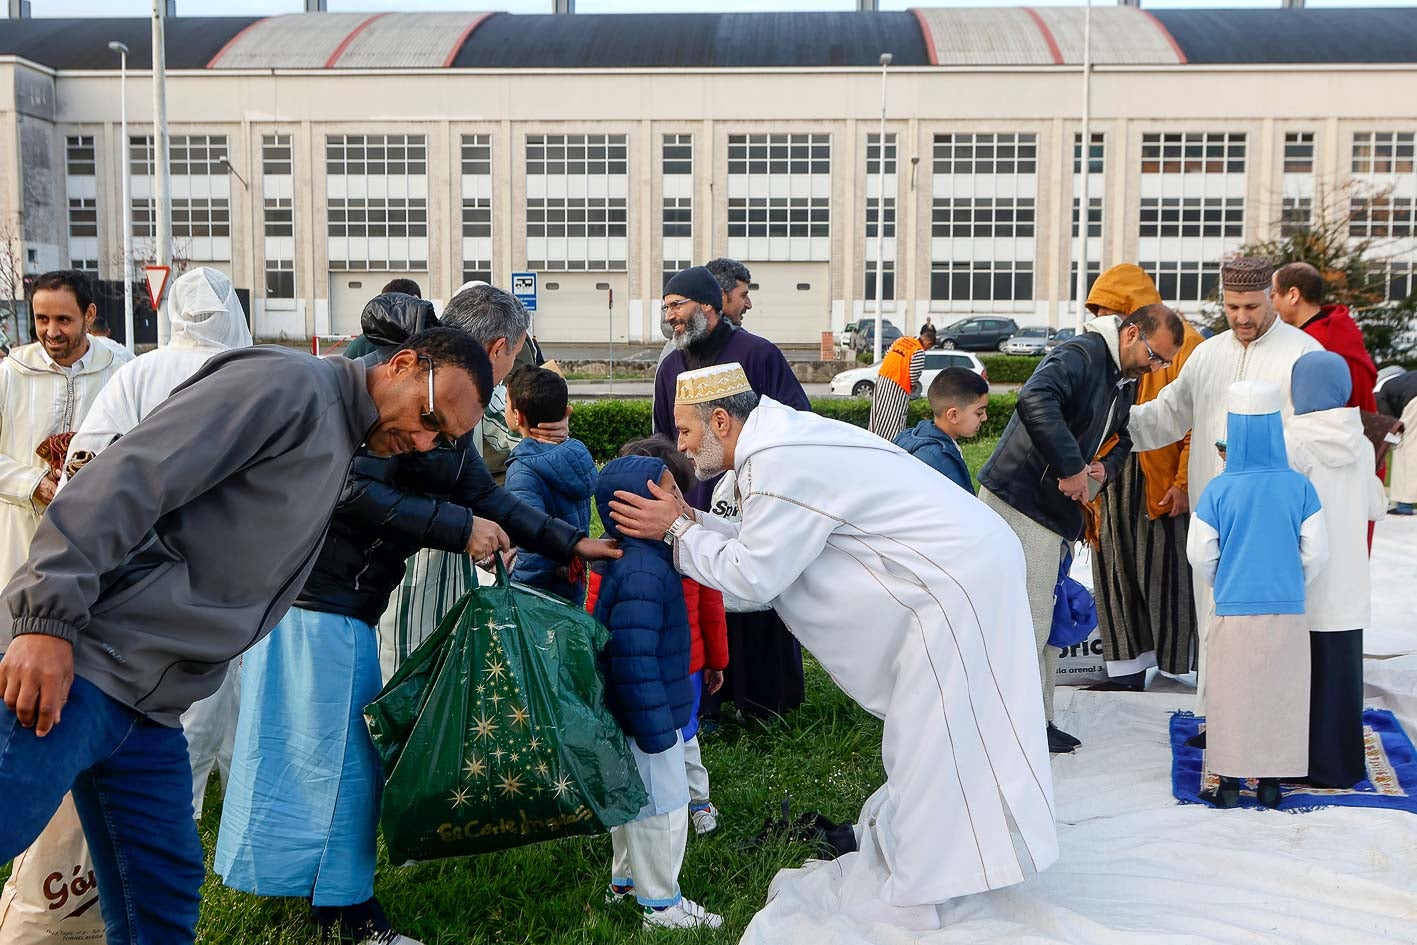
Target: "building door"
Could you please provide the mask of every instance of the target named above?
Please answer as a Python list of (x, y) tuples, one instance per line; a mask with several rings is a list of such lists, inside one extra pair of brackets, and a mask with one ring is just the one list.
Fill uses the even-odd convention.
[(626, 344), (628, 340), (628, 312), (629, 304), (628, 281), (626, 273), (539, 273), (538, 308), (533, 315), (533, 330), (539, 343), (606, 343), (612, 339), (617, 344)]
[(396, 278), (408, 278), (418, 283), (426, 298), (428, 286), (428, 274), (424, 272), (335, 272), (330, 274), (329, 334), (336, 336), (354, 336), (362, 333), (360, 322), (363, 309), (366, 303), (379, 294), (384, 285)]
[(752, 275), (754, 288), (751, 293), (753, 308), (745, 317), (744, 328), (779, 344), (803, 343), (819, 344), (822, 332), (831, 330), (831, 301), (828, 263), (793, 262), (746, 262)]

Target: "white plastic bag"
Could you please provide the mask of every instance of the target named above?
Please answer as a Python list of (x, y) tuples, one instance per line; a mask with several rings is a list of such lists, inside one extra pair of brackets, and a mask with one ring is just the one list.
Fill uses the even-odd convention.
[(105, 939), (92, 863), (77, 813), (70, 796), (66, 795), (58, 811), (31, 847), (15, 859), (12, 873), (0, 894), (0, 945), (50, 945), (54, 943), (104, 943)]

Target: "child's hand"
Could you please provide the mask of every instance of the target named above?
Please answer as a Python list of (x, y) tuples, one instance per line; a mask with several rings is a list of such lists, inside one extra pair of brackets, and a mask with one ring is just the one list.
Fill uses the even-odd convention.
[(724, 680), (724, 675), (721, 670), (705, 669), (703, 673), (704, 690), (710, 694), (716, 694), (722, 687)]

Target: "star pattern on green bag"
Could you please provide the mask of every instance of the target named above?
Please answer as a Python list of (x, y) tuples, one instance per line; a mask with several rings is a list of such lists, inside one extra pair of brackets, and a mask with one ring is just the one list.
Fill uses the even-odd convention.
[(550, 794), (558, 800), (575, 796), (578, 790), (574, 780), (558, 767), (552, 743), (542, 736), (529, 711), (497, 632), (492, 632), (474, 689), (477, 698), (466, 740), (468, 754), (462, 762), (460, 783), (447, 799), (455, 812), (480, 800), (484, 802), (523, 801)]

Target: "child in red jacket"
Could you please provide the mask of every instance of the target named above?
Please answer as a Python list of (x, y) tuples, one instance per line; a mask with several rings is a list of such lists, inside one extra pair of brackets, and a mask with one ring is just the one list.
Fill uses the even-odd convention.
[[(697, 738), (699, 705), (704, 691), (715, 694), (723, 684), (723, 673), (729, 662), (725, 612), (721, 592), (684, 577), (682, 581), (692, 636), (690, 672), (695, 692), (694, 709), (689, 723), (683, 730), (685, 762), (690, 792), (690, 814), (696, 834), (703, 835), (717, 828), (718, 809), (711, 803), (709, 776), (703, 763)], [(657, 436), (628, 443), (620, 449), (619, 456), (639, 455), (662, 459), (670, 471), (680, 492), (687, 492), (696, 482), (692, 464), (667, 438)], [(587, 609), (591, 609), (598, 589), (596, 577), (592, 574)]]

